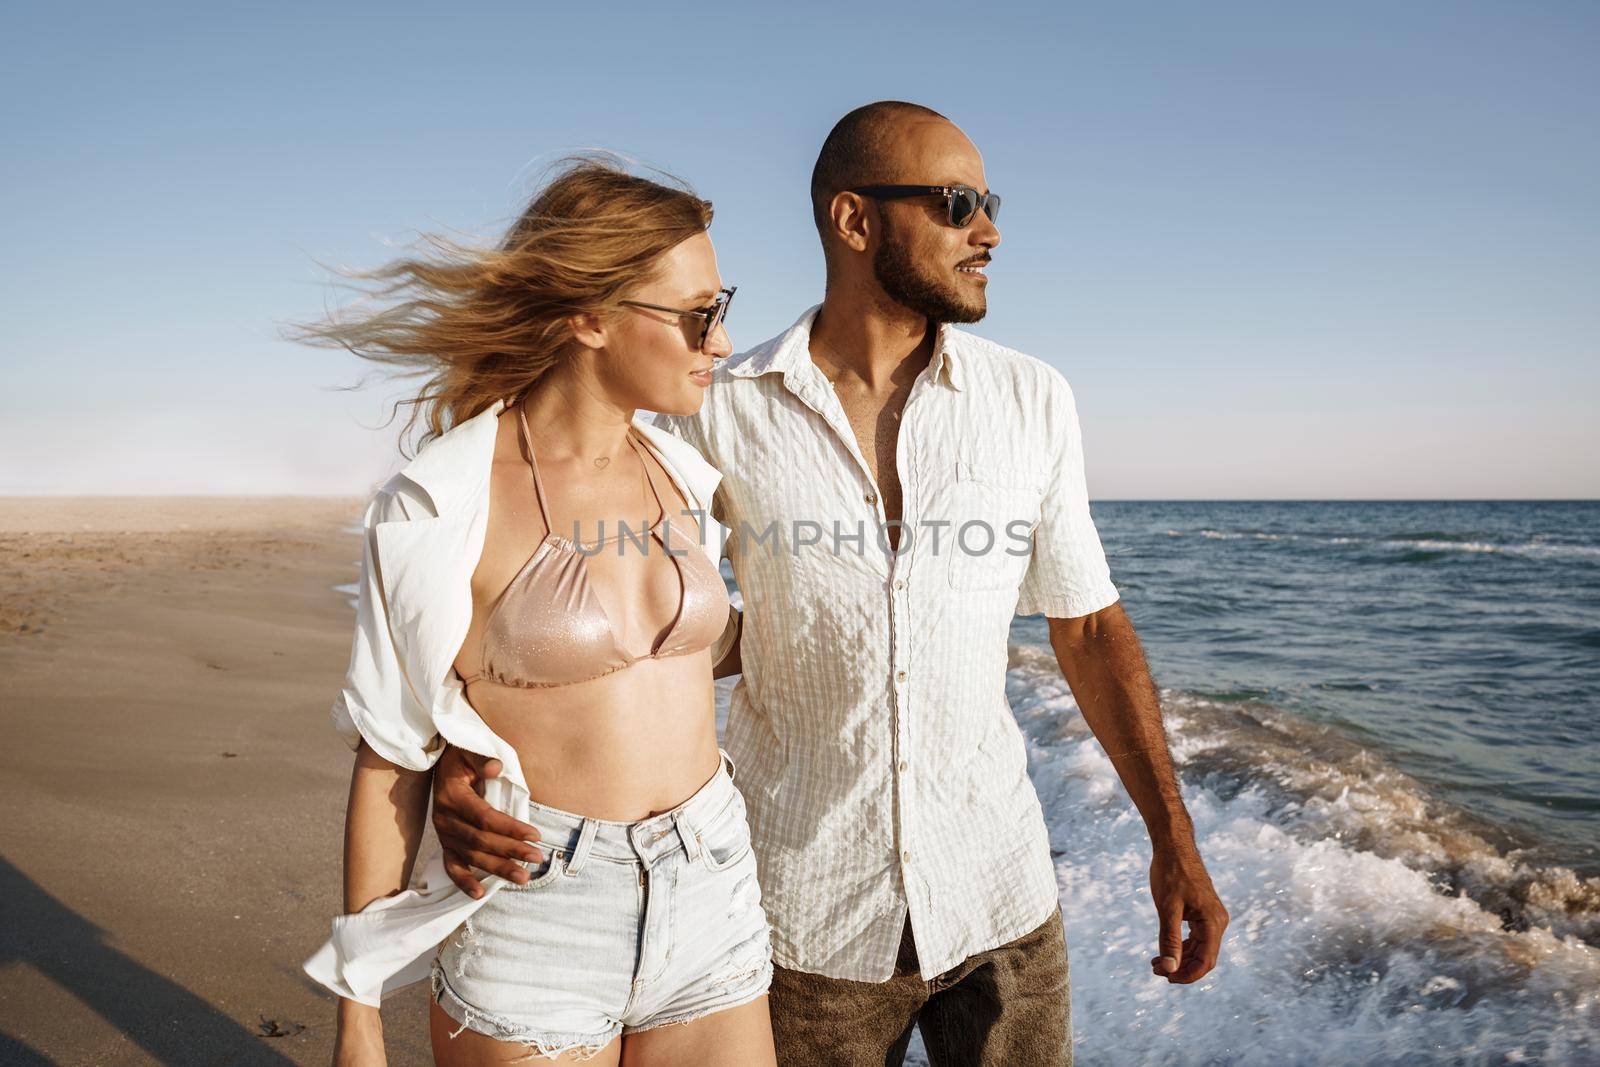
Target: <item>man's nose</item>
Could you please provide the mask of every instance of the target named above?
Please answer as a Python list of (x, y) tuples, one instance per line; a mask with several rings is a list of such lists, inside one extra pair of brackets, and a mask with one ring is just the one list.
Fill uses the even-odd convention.
[(980, 208), (970, 228), (969, 237), (969, 243), (987, 249), (991, 249), (998, 246), (1001, 242), (1001, 235), (996, 224), (985, 211)]

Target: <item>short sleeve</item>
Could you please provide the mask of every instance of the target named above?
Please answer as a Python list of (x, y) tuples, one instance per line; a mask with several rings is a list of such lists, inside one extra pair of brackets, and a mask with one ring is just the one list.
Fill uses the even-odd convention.
[(344, 685), (335, 698), (330, 714), (335, 728), (353, 751), (364, 738), (373, 751), (392, 764), (418, 772), (430, 769), (445, 747), (433, 724), (432, 712), (417, 698), (394, 641), (383, 591), (382, 562), (378, 554), (376, 528), (383, 520), (401, 517), (402, 501), (386, 488), (374, 496), (363, 517), (363, 553), (359, 580), (356, 626)]
[(1051, 618), (1071, 618), (1090, 614), (1117, 601), (1120, 595), (1112, 582), (1101, 542), (1090, 514), (1082, 452), (1081, 435), (1072, 390), (1057, 370), (1045, 367), (1050, 381), (1044, 392), (1045, 418), (1051, 456), (1039, 522), (1034, 530), (1030, 563), (1022, 581), (1016, 614), (1029, 615), (1042, 613)]

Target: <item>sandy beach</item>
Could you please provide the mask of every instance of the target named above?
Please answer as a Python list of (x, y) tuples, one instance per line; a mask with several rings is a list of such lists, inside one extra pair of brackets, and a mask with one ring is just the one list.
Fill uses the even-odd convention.
[[(340, 837), (351, 755), (328, 725), (327, 710), (345, 667), (354, 613), (335, 586), (356, 579), (360, 500), (332, 498), (10, 498), (0, 498), (0, 670), (5, 741), (0, 753), (0, 1061), (9, 1064), (326, 1064), (331, 1050), (333, 1000), (299, 971), (339, 906)], [(385, 1010), (391, 1064), (428, 1063), (423, 986), (391, 999)]]

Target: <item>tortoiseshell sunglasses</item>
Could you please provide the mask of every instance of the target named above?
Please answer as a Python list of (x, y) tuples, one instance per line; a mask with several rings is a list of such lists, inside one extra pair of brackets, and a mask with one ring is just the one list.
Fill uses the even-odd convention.
[(657, 311), (677, 316), (681, 319), (694, 318), (699, 324), (696, 335), (691, 337), (691, 344), (696, 350), (703, 351), (707, 342), (725, 318), (737, 288), (733, 286), (720, 290), (712, 304), (705, 307), (693, 309), (682, 309), (629, 300), (618, 302), (625, 306)]

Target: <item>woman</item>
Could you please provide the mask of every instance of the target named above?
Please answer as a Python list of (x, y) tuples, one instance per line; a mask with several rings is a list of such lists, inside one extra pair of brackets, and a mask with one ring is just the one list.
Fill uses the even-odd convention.
[[(495, 1064), (531, 1056), (637, 1064), (758, 1064), (774, 1062), (766, 1004), (771, 955), (742, 801), (715, 735), (713, 662), (733, 662), (738, 622), (717, 569), (723, 530), (706, 515), (719, 475), (689, 446), (635, 413), (698, 411), (714, 360), (731, 351), (721, 320), (729, 303), (707, 234), (712, 207), (686, 191), (633, 176), (601, 160), (572, 160), (534, 199), (497, 249), (476, 252), (435, 240), (439, 257), (399, 262), (375, 274), (391, 304), (352, 320), (307, 328), (301, 336), (430, 375), (416, 404), (432, 432), (415, 461), (380, 490), (368, 508), (357, 635), (334, 721), (357, 750), (346, 821), (345, 914), (306, 970), (340, 995), (336, 1063), (384, 1063), (379, 995), (431, 975), (430, 1035), (439, 1064)], [(437, 859), (407, 891), (427, 808), (430, 767), (447, 742), (503, 761), (489, 802), (540, 831), (515, 877), (489, 876), (477, 901), (453, 888)]]

